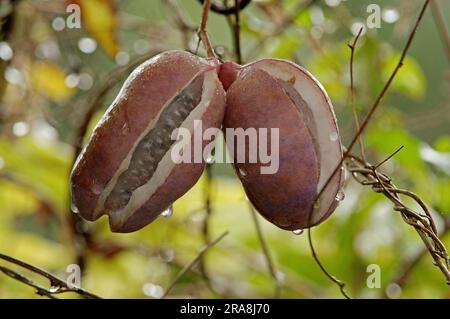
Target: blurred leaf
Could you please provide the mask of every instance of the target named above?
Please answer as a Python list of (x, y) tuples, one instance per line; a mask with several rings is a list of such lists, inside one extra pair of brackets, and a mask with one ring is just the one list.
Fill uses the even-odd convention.
[(370, 130), (367, 139), (369, 148), (374, 148), (383, 154), (383, 156), (387, 157), (403, 145), (403, 149), (395, 155), (395, 161), (398, 161), (402, 168), (408, 171), (408, 173), (417, 178), (425, 178), (426, 172), (426, 167), (420, 155), (420, 142), (413, 136), (401, 128), (395, 127), (389, 127), (389, 125), (380, 123), (374, 129)]
[(295, 18), (294, 23), (298, 26), (302, 28), (307, 30), (312, 27), (312, 23), (311, 16), (309, 12), (309, 10), (304, 10)]
[(46, 62), (34, 62), (31, 67), (31, 81), (36, 91), (50, 99), (57, 101), (61, 101), (66, 100), (72, 97), (76, 92), (76, 90), (71, 88), (67, 87), (65, 83), (66, 74), (58, 65)]
[(82, 17), (82, 21), (88, 32), (97, 40), (100, 45), (109, 55), (113, 57), (118, 53), (119, 49), (116, 33), (118, 22), (117, 14), (115, 6), (112, 0), (72, 0), (81, 7)]
[(345, 104), (347, 100), (348, 90), (345, 77), (346, 73), (349, 56), (349, 50), (346, 44), (341, 44), (339, 45), (335, 45), (325, 48), (319, 53), (313, 55), (309, 65), (310, 70), (319, 80), (324, 86), (332, 101), (337, 104)]
[(272, 51), (271, 55), (273, 58), (285, 59), (291, 60), (296, 51), (299, 47), (299, 42), (298, 37), (291, 36), (286, 34), (282, 36), (277, 39), (278, 43), (274, 48), (273, 53)]
[(38, 214), (20, 214), (15, 217), (15, 223), (16, 229), (20, 232), (25, 232), (36, 235), (49, 240), (56, 242), (60, 241), (59, 234), (61, 225), (58, 223), (58, 219), (52, 217), (44, 219)]
[(9, 173), (13, 174), (31, 186), (55, 205), (58, 210), (65, 211), (67, 205), (69, 172), (70, 170), (69, 166), (70, 160), (68, 151), (64, 154), (63, 149), (60, 144), (54, 145), (40, 145), (34, 138), (24, 137), (14, 141), (10, 141), (6, 139), (0, 139), (0, 153), (5, 163), (4, 170)]
[(450, 136), (446, 135), (439, 137), (434, 144), (434, 148), (438, 151), (443, 152), (450, 152)]
[[(412, 58), (407, 56), (404, 61), (391, 86), (392, 89), (402, 93), (403, 94), (414, 100), (420, 100), (424, 98), (426, 87), (426, 82), (425, 77), (418, 63)], [(400, 53), (396, 53), (388, 57), (383, 66), (383, 73), (385, 77), (386, 81), (390, 75), (396, 66), (400, 58)]]

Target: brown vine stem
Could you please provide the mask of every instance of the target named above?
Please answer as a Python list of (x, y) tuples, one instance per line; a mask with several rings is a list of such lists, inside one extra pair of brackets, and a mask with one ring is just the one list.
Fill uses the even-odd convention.
[(406, 44), (403, 50), (400, 58), (398, 62), (391, 75), (378, 96), (375, 101), (372, 105), (368, 113), (361, 124), (360, 128), (355, 135), (343, 155), (343, 156), (321, 189), (316, 197), (316, 201), (319, 199), (335, 175), (340, 169), (346, 159), (349, 155), (358, 139), (362, 135), (373, 116), (376, 111), (380, 105), (382, 100), (386, 94), (399, 70), (403, 66), (403, 62), (411, 46), (413, 40), (430, 0), (425, 0), (419, 15), (409, 36)]
[(230, 232), (226, 231), (223, 233), (218, 237), (214, 240), (210, 242), (203, 247), (198, 254), (190, 263), (186, 264), (184, 268), (180, 271), (165, 291), (162, 297), (160, 298), (162, 299), (166, 298), (171, 291), (176, 285), (178, 282), (183, 276), (185, 274), (194, 266), (199, 262), (205, 253), (223, 239)]
[(216, 56), (213, 48), (207, 33), (206, 29), (208, 17), (211, 6), (211, 1), (213, 0), (205, 0), (203, 4), (203, 11), (200, 29), (198, 34), (200, 39), (203, 43), (205, 47), (207, 53), (207, 57), (210, 58), (216, 58)]
[[(378, 108), (391, 85), (396, 75), (402, 66), (405, 58), (410, 48), (415, 35), (426, 10), (429, 4), (430, 0), (425, 0), (425, 1), (416, 20), (399, 60), (391, 75), (373, 104), (372, 105), (358, 130), (354, 136), (343, 156), (335, 168), (326, 181), (324, 185), (318, 193), (315, 200), (317, 202), (335, 175), (341, 168), (345, 161), (349, 156), (354, 146), (366, 128), (375, 112)], [(339, 286), (341, 292), (346, 298), (350, 298), (344, 291), (345, 284), (329, 273), (320, 261), (314, 248), (312, 240), (312, 232), (310, 228), (308, 228), (308, 240), (313, 257), (321, 269), (328, 278)], [(313, 207), (309, 213), (309, 221), (311, 221)], [(445, 272), (444, 266), (440, 265), (441, 270)], [(425, 244), (430, 244), (425, 241), (424, 239)]]
[(447, 59), (448, 59), (450, 63), (450, 36), (443, 12), (439, 0), (432, 0), (430, 4), (431, 9), (433, 17), (440, 35), (441, 36), (441, 40), (444, 46), (445, 46)]
[[(354, 155), (350, 154), (346, 163), (347, 168), (351, 172), (354, 179), (362, 185), (371, 187), (374, 192), (382, 194), (394, 204), (394, 210), (399, 212), (406, 223), (414, 228), (418, 233), (430, 254), (433, 259), (434, 264), (439, 268), (444, 275), (448, 284), (450, 285), (450, 260), (446, 249), (444, 245), (441, 241), (433, 219), (431, 215), (430, 210), (419, 196), (407, 190), (397, 188), (393, 183), (390, 177), (377, 171), (377, 168), (398, 153), (401, 147), (385, 160), (375, 166)], [(410, 207), (403, 201), (401, 197), (405, 197), (415, 202), (421, 210), (421, 212)], [(448, 228), (448, 221), (446, 226)]]
[[(361, 35), (364, 27), (361, 27), (358, 32), (352, 43), (348, 45), (351, 51), (350, 58), (349, 68), (350, 76), (350, 94), (351, 106), (355, 124), (356, 130), (357, 132), (360, 128), (360, 124), (358, 115), (356, 109), (355, 102), (354, 79), (354, 56), (357, 42)], [(362, 136), (358, 138), (359, 142), (361, 157), (365, 160), (365, 154)]]
[[(422, 248), (413, 258), (406, 260), (400, 265), (396, 275), (390, 282), (396, 284), (400, 287), (404, 287), (411, 273), (415, 267), (421, 261), (428, 251), (427, 248)], [(439, 234), (439, 237), (442, 238), (447, 235), (450, 231), (450, 217), (446, 216), (444, 228)], [(385, 290), (382, 296), (387, 297)]]
[(238, 64), (242, 64), (241, 44), (240, 35), (240, 12), (239, 14), (240, 8), (240, 4), (241, 0), (235, 0), (234, 22), (234, 45), (235, 49), (236, 61)]
[[(231, 32), (233, 40), (234, 52), (235, 60), (238, 64), (242, 64), (241, 42), (240, 37), (241, 39), (240, 30), (240, 19), (239, 10), (237, 10), (238, 6), (239, 0), (235, 0), (235, 7), (234, 5), (235, 10), (234, 15), (234, 20), (231, 15), (230, 17), (229, 15), (226, 16), (227, 22), (232, 32)], [(224, 1), (225, 5), (228, 1)]]
[[(202, 232), (203, 238), (205, 245), (208, 245), (210, 241), (210, 234), (209, 221), (211, 216), (213, 212), (212, 207), (211, 195), (212, 179), (212, 168), (211, 164), (207, 163), (205, 170), (205, 183), (204, 190), (205, 198), (204, 196), (205, 208), (205, 217), (202, 226)], [(202, 254), (199, 261), (200, 271), (201, 274), (208, 287), (213, 293), (218, 294), (218, 293), (211, 284), (211, 280), (206, 266), (205, 258), (205, 254)]]
[[(404, 145), (402, 145), (395, 151), (390, 155), (379, 163), (373, 167), (375, 170), (382, 166), (382, 165), (388, 161), (401, 151), (404, 147)], [(366, 160), (364, 159), (363, 159), (364, 161)]]
[(4, 254), (0, 253), (0, 259), (30, 271), (47, 279), (51, 285), (50, 289), (48, 289), (36, 284), (30, 279), (19, 273), (4, 266), (0, 266), (0, 271), (8, 276), (25, 284), (36, 289), (36, 292), (41, 295), (51, 298), (57, 298), (53, 295), (70, 292), (75, 293), (87, 299), (101, 299), (100, 297), (79, 287), (68, 286), (67, 282), (57, 277), (42, 269), (12, 257), (8, 256)]
[(333, 282), (337, 285), (340, 289), (341, 294), (347, 299), (351, 299), (351, 297), (346, 293), (345, 288), (345, 283), (329, 273), (323, 265), (318, 256), (314, 247), (312, 239), (312, 233), (311, 228), (308, 228), (308, 241), (310, 248), (312, 254), (314, 259), (323, 273)]
[(249, 207), (255, 227), (259, 242), (260, 242), (261, 248), (266, 261), (269, 273), (273, 280), (275, 284), (275, 289), (274, 298), (280, 298), (282, 289), (282, 282), (279, 277), (278, 272), (271, 256), (270, 251), (263, 232), (256, 212), (251, 203), (249, 201)]
[[(353, 41), (353, 42), (348, 44), (351, 51), (350, 58), (349, 66), (350, 80), (350, 93), (351, 107), (355, 124), (356, 130), (357, 132), (360, 128), (360, 124), (357, 112), (356, 113), (354, 90), (354, 55), (356, 46), (359, 39), (363, 30), (362, 26), (359, 31)], [(341, 293), (345, 298), (350, 299), (348, 295), (345, 291), (345, 283), (329, 273), (318, 257), (312, 238), (311, 230), (308, 228), (308, 241), (312, 255), (319, 267), (326, 276), (337, 285), (340, 289)], [(361, 156), (365, 159), (364, 145), (360, 136), (359, 141)]]

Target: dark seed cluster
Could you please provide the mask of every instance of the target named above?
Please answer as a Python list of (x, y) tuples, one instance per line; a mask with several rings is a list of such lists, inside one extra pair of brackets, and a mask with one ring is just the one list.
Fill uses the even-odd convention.
[(174, 130), (179, 127), (192, 111), (201, 101), (202, 89), (204, 75), (202, 74), (195, 78), (192, 82), (179, 93), (162, 112), (158, 121), (148, 134), (144, 136), (135, 149), (130, 162), (128, 169), (121, 173), (116, 184), (106, 200), (105, 208), (112, 210), (117, 210), (126, 206), (130, 199), (133, 191), (147, 182), (153, 175), (160, 161), (175, 141), (171, 140), (171, 135)]

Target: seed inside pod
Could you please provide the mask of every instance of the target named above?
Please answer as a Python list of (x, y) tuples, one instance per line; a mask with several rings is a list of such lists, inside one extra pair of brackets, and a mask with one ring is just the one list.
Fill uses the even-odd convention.
[(147, 182), (153, 175), (156, 170), (158, 164), (166, 153), (175, 142), (171, 138), (172, 131), (179, 127), (194, 108), (200, 103), (202, 92), (202, 86), (204, 79), (204, 74), (198, 76), (169, 103), (161, 113), (160, 117), (154, 126), (141, 140), (136, 147), (132, 156), (128, 168), (120, 174), (116, 184), (107, 198), (105, 204), (105, 208), (112, 211), (120, 209), (126, 206), (130, 199), (133, 191)]

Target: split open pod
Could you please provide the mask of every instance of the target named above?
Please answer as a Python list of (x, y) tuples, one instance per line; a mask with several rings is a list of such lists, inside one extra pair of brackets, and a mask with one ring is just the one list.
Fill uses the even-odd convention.
[[(86, 220), (95, 220), (105, 214), (109, 215), (110, 226), (113, 232), (130, 232), (140, 229), (155, 219), (177, 199), (190, 189), (200, 177), (204, 168), (204, 162), (176, 163), (171, 151), (176, 142), (171, 137), (175, 129), (184, 128), (193, 134), (195, 130), (213, 128), (219, 129), (223, 119), (225, 104), (225, 93), (218, 78), (219, 62), (215, 60), (207, 60), (183, 51), (169, 51), (156, 56), (139, 66), (127, 79), (117, 97), (95, 128), (89, 141), (75, 163), (71, 176), (72, 205)], [(194, 125), (201, 120), (202, 127)]]
[[(223, 129), (251, 129), (268, 134), (263, 144), (259, 140), (255, 146), (248, 139), (240, 144), (227, 142), (235, 161), (234, 165), (250, 201), (265, 218), (282, 229), (297, 230), (318, 224), (333, 212), (337, 205), (344, 175), (341, 170), (334, 176), (320, 198), (315, 202), (317, 195), (342, 157), (341, 143), (332, 106), (324, 89), (312, 75), (295, 64), (283, 60), (265, 59), (243, 66), (229, 62), (221, 63), (215, 59), (204, 59), (183, 51), (169, 51), (152, 58), (137, 68), (129, 77), (115, 100), (95, 128), (90, 139), (75, 163), (71, 176), (72, 204), (84, 219), (95, 220), (105, 214), (109, 216), (111, 230), (117, 232), (129, 232), (137, 230), (150, 223), (196, 183), (203, 172), (205, 155), (200, 160), (178, 161), (173, 156), (175, 147), (180, 148), (179, 142), (174, 137), (174, 131), (185, 128), (192, 136), (181, 149), (198, 148), (195, 131), (202, 137), (205, 130), (218, 130), (223, 125)], [(261, 147), (276, 157), (275, 169), (268, 169), (266, 162), (257, 156), (253, 162), (248, 158), (252, 151), (259, 153)], [(199, 143), (202, 151), (212, 142), (203, 138)], [(244, 162), (238, 155), (245, 153)]]

